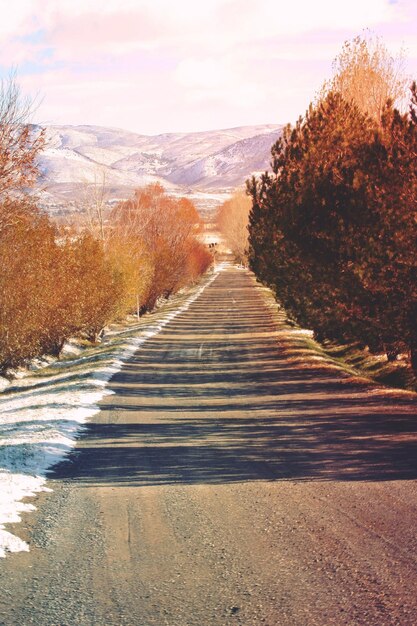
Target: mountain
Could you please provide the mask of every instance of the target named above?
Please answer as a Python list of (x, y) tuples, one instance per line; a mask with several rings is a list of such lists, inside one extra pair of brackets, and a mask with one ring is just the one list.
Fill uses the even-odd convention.
[(269, 164), (271, 147), (281, 133), (282, 125), (260, 125), (193, 133), (167, 133), (154, 136), (143, 135), (118, 129), (93, 126), (50, 126), (46, 128), (47, 146), (41, 157), (41, 167), (42, 203), (51, 211), (75, 210), (80, 205), (82, 195), (92, 183), (104, 184), (109, 202), (130, 196), (135, 188), (154, 182), (159, 182), (172, 194), (189, 195), (202, 207), (217, 204), (235, 188), (243, 186), (247, 178), (253, 173), (265, 170)]

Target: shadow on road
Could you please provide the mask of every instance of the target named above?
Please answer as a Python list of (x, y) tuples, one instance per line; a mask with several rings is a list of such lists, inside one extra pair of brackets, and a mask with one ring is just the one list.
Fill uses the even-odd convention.
[(52, 479), (72, 479), (80, 485), (126, 486), (221, 483), (262, 480), (330, 480), (381, 481), (417, 478), (417, 401), (413, 395), (388, 393), (317, 359), (317, 355), (300, 332), (277, 322), (247, 275), (224, 272), (188, 310), (173, 320), (159, 335), (148, 341), (111, 381), (110, 388), (115, 394), (103, 400), (97, 421), (86, 426), (76, 451), (55, 468)]
[(291, 407), (289, 403), (284, 417), (220, 417), (216, 414), (207, 414), (206, 418), (184, 419), (179, 415), (173, 422), (91, 424), (87, 427), (81, 449), (55, 470), (55, 477), (75, 479), (87, 484), (124, 485), (154, 485), (172, 483), (224, 483), (232, 481), (296, 479), (345, 480), (382, 480), (413, 479), (417, 477), (417, 448), (415, 418), (398, 410), (384, 416), (365, 405), (358, 411), (352, 410), (346, 416), (327, 410), (321, 415), (304, 414), (299, 405), (294, 406), (294, 415), (290, 417)]

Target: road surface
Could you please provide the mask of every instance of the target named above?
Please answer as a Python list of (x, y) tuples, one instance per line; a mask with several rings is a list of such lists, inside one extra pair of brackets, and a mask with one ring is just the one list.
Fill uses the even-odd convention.
[(223, 626), (227, 625), (310, 626), (344, 625), (411, 626), (417, 623), (417, 446), (416, 395), (383, 390), (326, 363), (311, 350), (304, 333), (285, 325), (269, 296), (246, 271), (230, 268), (221, 273), (194, 303), (143, 346), (110, 382), (114, 394), (105, 398), (69, 460), (58, 466), (50, 481), (54, 492), (37, 496), (38, 511), (12, 530), (31, 543), (31, 552), (13, 555), (0, 562), (0, 624), (10, 626)]

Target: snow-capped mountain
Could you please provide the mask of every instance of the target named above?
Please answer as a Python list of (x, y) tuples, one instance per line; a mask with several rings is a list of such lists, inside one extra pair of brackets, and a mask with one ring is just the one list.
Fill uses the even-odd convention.
[(247, 178), (253, 173), (267, 170), (271, 156), (271, 147), (278, 137), (277, 129), (242, 139), (216, 152), (195, 160), (189, 164), (175, 170), (169, 175), (168, 180), (175, 183), (201, 187), (208, 189), (231, 188), (242, 186)]
[(41, 157), (43, 200), (46, 206), (57, 208), (68, 204), (76, 206), (80, 191), (91, 183), (104, 184), (110, 199), (128, 197), (134, 189), (145, 184), (158, 181), (171, 193), (184, 193), (204, 197), (228, 193), (236, 187), (242, 187), (249, 176), (268, 167), (271, 147), (280, 134), (283, 125), (260, 125), (194, 133), (170, 133), (148, 136), (117, 129), (92, 126), (47, 126), (47, 146)]

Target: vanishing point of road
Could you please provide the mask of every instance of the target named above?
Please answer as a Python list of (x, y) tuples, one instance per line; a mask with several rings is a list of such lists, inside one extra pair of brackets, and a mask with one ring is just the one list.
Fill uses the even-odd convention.
[(193, 303), (144, 344), (108, 384), (113, 393), (102, 400), (100, 411), (86, 428), (69, 460), (59, 465), (48, 483), (54, 490), (35, 499), (37, 510), (13, 530), (31, 543), (30, 552), (10, 556), (0, 563), (0, 624), (8, 626), (258, 626), (324, 626), (333, 625), (412, 626), (417, 624), (417, 396), (384, 389), (349, 374), (315, 353), (303, 332), (287, 325), (268, 294), (248, 272), (231, 267), (221, 272)]

